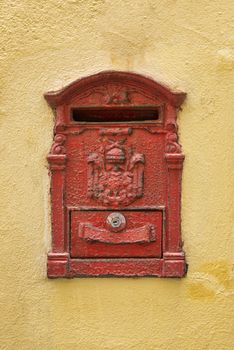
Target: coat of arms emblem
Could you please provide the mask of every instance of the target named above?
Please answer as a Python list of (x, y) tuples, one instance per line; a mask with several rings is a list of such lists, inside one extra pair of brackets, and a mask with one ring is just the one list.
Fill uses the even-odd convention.
[(143, 188), (144, 158), (143, 154), (134, 152), (131, 146), (125, 146), (126, 140), (127, 139), (117, 140), (108, 139), (106, 144), (103, 144), (97, 152), (90, 153), (88, 157), (88, 196), (106, 205), (113, 206), (124, 206), (128, 205), (143, 195)]

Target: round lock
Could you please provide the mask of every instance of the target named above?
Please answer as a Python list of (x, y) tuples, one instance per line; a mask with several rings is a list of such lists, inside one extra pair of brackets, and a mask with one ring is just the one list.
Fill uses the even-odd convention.
[(110, 230), (114, 232), (118, 232), (124, 229), (126, 225), (126, 221), (125, 216), (120, 213), (116, 212), (109, 214), (106, 220), (107, 225), (109, 229)]

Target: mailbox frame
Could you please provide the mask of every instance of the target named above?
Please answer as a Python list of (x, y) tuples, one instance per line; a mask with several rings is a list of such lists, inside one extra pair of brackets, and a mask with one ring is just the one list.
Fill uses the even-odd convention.
[[(68, 278), (77, 277), (93, 277), (104, 276), (129, 277), (133, 276), (182, 277), (186, 274), (186, 266), (185, 255), (182, 248), (180, 208), (181, 196), (181, 177), (184, 158), (178, 140), (177, 113), (186, 96), (185, 92), (175, 92), (147, 77), (138, 74), (126, 72), (106, 71), (76, 81), (64, 88), (56, 92), (49, 92), (44, 95), (55, 114), (54, 139), (51, 149), (47, 157), (49, 165), (51, 181), (51, 210), (52, 232), (52, 246), (47, 258), (47, 275), (51, 278), (64, 277)], [(162, 233), (162, 256), (157, 258), (96, 258), (79, 259), (71, 257), (71, 211), (75, 209), (65, 203), (67, 167), (66, 141), (69, 134), (73, 133), (77, 135), (82, 134), (87, 126), (86, 116), (90, 123), (98, 126), (99, 121), (92, 116), (92, 111), (111, 111), (125, 111), (141, 110), (141, 108), (149, 111), (150, 116), (155, 116), (155, 120), (141, 120), (142, 116), (140, 111), (135, 113), (135, 118), (140, 118), (137, 122), (150, 132), (164, 135), (165, 145), (163, 155), (167, 172), (167, 182), (166, 199), (163, 205), (155, 203), (154, 210), (161, 211), (163, 216)], [(124, 121), (120, 120), (114, 123), (111, 119), (103, 122), (102, 112), (94, 112), (95, 118), (100, 118), (100, 125), (108, 124), (116, 130), (116, 124), (131, 126), (131, 112), (129, 119)], [(79, 112), (81, 120), (77, 122), (76, 118), (79, 118)], [(118, 118), (121, 113), (115, 113)], [(123, 210), (131, 208), (127, 206)]]

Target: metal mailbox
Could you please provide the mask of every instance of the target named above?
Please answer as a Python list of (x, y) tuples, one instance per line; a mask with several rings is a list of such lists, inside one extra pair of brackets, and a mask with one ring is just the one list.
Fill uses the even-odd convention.
[(52, 249), (48, 256), (48, 277), (105, 276), (140, 276), (181, 277), (185, 275), (186, 269), (185, 257), (182, 248), (180, 225), (181, 174), (184, 157), (177, 139), (176, 113), (185, 98), (185, 93), (172, 91), (151, 79), (132, 73), (107, 71), (78, 80), (60, 91), (46, 93), (45, 98), (55, 111), (56, 116), (53, 145), (47, 158), (49, 163), (51, 177), (52, 229)]

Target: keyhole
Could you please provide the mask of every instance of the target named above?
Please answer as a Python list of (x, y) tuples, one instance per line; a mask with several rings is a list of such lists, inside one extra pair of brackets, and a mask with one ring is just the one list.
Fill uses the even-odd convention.
[(112, 220), (112, 226), (117, 227), (121, 224), (120, 220), (119, 220), (116, 218)]
[(125, 228), (126, 224), (126, 220), (124, 216), (120, 213), (112, 213), (107, 217), (106, 221), (107, 225), (111, 231), (117, 232), (120, 231)]

